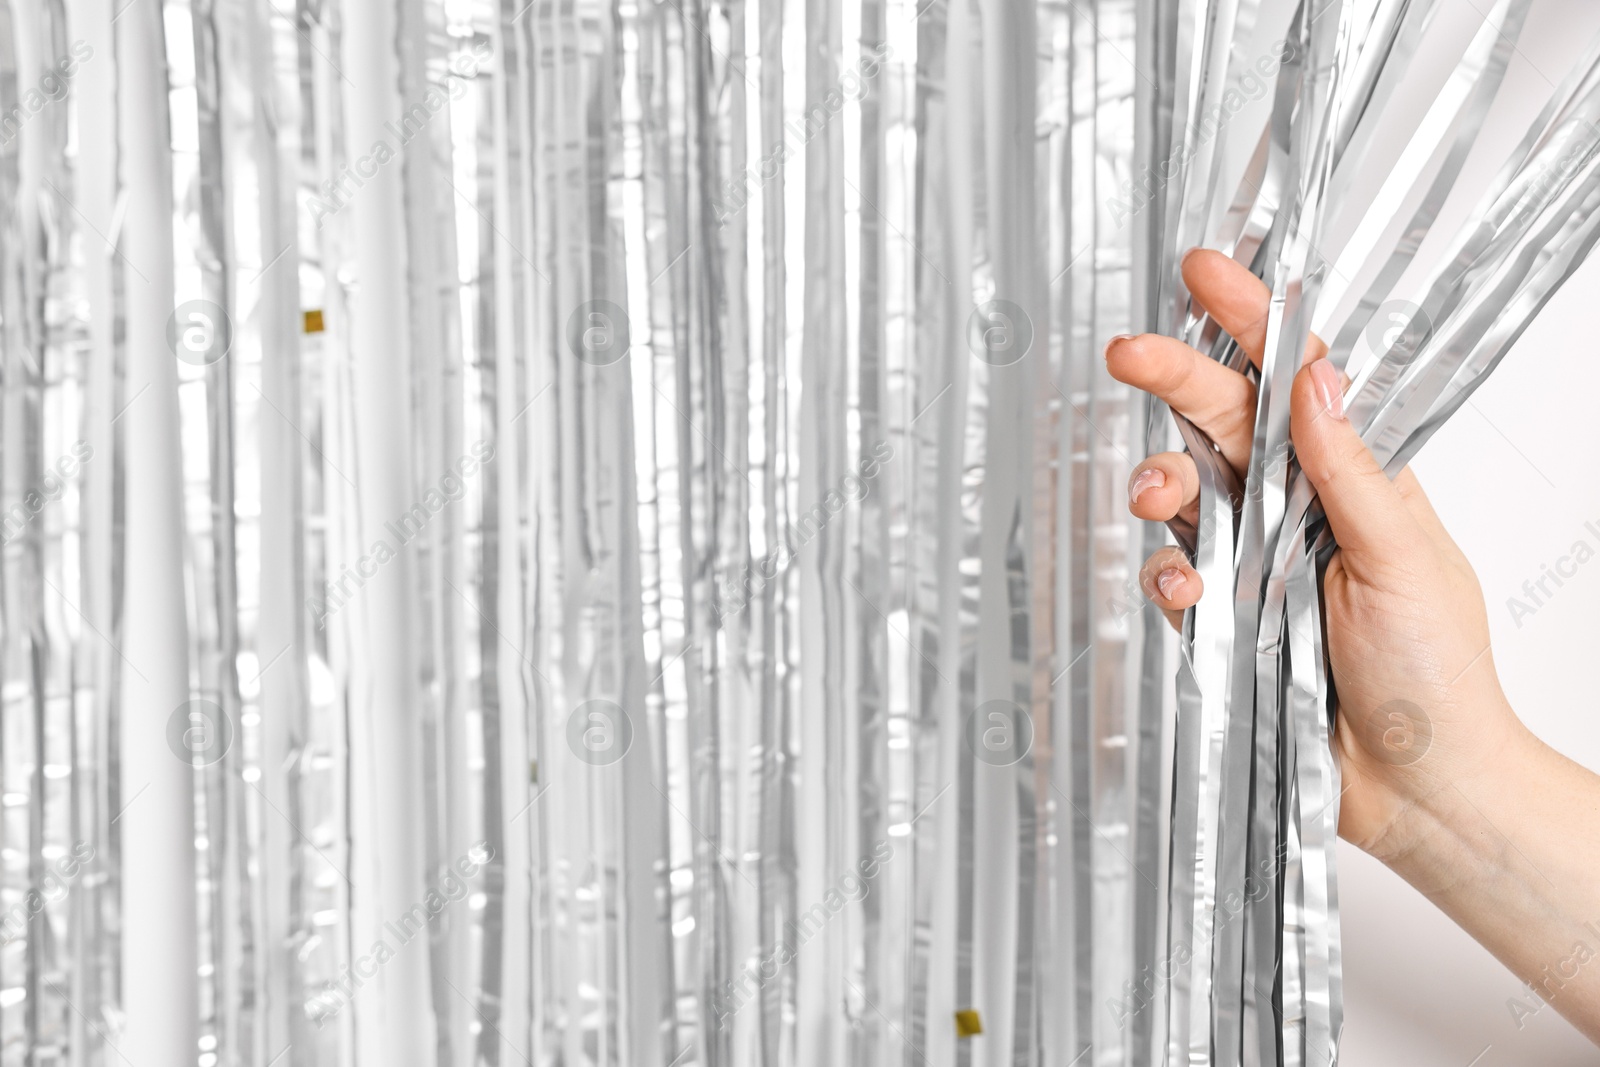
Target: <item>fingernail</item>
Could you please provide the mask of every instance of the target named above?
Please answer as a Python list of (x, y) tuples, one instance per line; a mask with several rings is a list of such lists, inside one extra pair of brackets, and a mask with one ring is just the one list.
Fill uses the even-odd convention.
[(1101, 355), (1102, 360), (1109, 360), (1112, 347), (1116, 346), (1124, 341), (1133, 341), (1133, 334), (1129, 333), (1118, 333), (1115, 337), (1106, 342), (1106, 349)]
[(1157, 579), (1157, 586), (1163, 598), (1171, 602), (1174, 598), (1175, 592), (1183, 587), (1187, 580), (1182, 570), (1176, 567), (1171, 567), (1162, 571)]
[(1199, 246), (1191, 248), (1185, 252), (1180, 261), (1180, 269), (1187, 263), (1190, 258), (1202, 250)]
[(1119, 334), (1114, 336), (1107, 342), (1103, 351), (1103, 358), (1108, 359), (1112, 348), (1119, 343), (1125, 341), (1132, 340), (1135, 335), (1127, 334)]
[(1146, 489), (1164, 487), (1166, 480), (1164, 472), (1158, 468), (1148, 468), (1137, 475), (1129, 487), (1129, 499), (1130, 505), (1136, 504), (1140, 496)]
[(1330, 416), (1341, 421), (1345, 419), (1342, 397), (1342, 389), (1338, 372), (1325, 357), (1312, 362), (1310, 371), (1320, 403)]

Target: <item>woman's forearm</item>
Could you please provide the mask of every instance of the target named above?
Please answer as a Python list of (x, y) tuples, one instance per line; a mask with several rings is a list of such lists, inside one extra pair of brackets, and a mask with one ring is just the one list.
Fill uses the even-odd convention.
[(1593, 860), (1600, 852), (1600, 778), (1519, 728), (1508, 741), (1503, 755), (1475, 773), (1462, 775), (1411, 808), (1386, 837), (1377, 857), (1425, 894), (1531, 987), (1526, 999), (1530, 1015), (1545, 1001), (1600, 1044), (1600, 877)]

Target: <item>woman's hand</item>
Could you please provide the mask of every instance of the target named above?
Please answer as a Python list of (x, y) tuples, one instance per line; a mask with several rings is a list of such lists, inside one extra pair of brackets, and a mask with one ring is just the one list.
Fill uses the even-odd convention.
[[(1409, 467), (1391, 483), (1342, 412), (1342, 378), (1325, 358), (1326, 346), (1314, 336), (1292, 390), (1291, 435), (1297, 457), (1318, 493), (1339, 546), (1326, 570), (1325, 595), (1329, 650), (1339, 703), (1336, 742), (1342, 767), (1341, 836), (1378, 855), (1404, 844), (1392, 835), (1408, 810), (1530, 740), (1502, 696), (1491, 658), (1486, 610), (1475, 573), (1434, 512)], [(1159, 396), (1210, 436), (1243, 481), (1252, 443), (1257, 390), (1250, 380), (1175, 339), (1150, 335), (1112, 340), (1105, 353), (1113, 377)], [(1195, 300), (1261, 365), (1270, 294), (1264, 283), (1231, 259), (1212, 250), (1187, 255), (1182, 274)], [(1166, 453), (1148, 457), (1130, 476), (1130, 510), (1140, 518), (1157, 521), (1198, 516), (1198, 475), (1189, 453)], [(1200, 598), (1203, 582), (1176, 547), (1156, 552), (1140, 571), (1143, 591), (1175, 621)]]
[[(1328, 646), (1338, 703), (1334, 743), (1343, 776), (1339, 834), (1382, 860), (1418, 888), (1524, 980), (1534, 990), (1521, 1010), (1532, 1015), (1542, 998), (1600, 1044), (1600, 778), (1543, 745), (1521, 724), (1504, 697), (1493, 666), (1483, 597), (1473, 570), (1443, 527), (1409, 468), (1390, 481), (1343, 414), (1341, 377), (1325, 359), (1326, 346), (1313, 336), (1291, 391), (1291, 436), (1297, 458), (1318, 494), (1339, 546), (1326, 571), (1324, 591)], [(1250, 459), (1257, 390), (1249, 380), (1176, 339), (1149, 335), (1113, 339), (1105, 353), (1112, 376), (1158, 396), (1208, 434), (1242, 479)], [(1215, 251), (1196, 251), (1184, 258), (1183, 277), (1194, 299), (1261, 365), (1270, 293), (1248, 270)], [(1148, 457), (1130, 476), (1130, 510), (1140, 518), (1157, 521), (1198, 516), (1198, 476), (1189, 454), (1169, 453)], [(1201, 597), (1201, 579), (1177, 547), (1156, 552), (1140, 571), (1143, 591), (1175, 621)]]

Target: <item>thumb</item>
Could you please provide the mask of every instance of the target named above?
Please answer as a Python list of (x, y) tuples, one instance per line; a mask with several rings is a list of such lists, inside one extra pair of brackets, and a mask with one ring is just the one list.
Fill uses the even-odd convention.
[(1315, 487), (1337, 541), (1346, 552), (1375, 559), (1391, 559), (1421, 535), (1396, 489), (1345, 415), (1340, 373), (1323, 357), (1302, 366), (1293, 383), (1291, 398), (1291, 435), (1301, 467)]

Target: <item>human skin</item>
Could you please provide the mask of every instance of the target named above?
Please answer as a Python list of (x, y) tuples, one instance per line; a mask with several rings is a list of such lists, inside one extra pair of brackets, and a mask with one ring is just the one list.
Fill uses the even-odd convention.
[[(1585, 1034), (1600, 1045), (1600, 778), (1539, 741), (1512, 711), (1495, 672), (1483, 595), (1474, 571), (1442, 525), (1409, 467), (1390, 481), (1343, 414), (1343, 378), (1325, 358), (1326, 346), (1314, 336), (1291, 390), (1291, 436), (1297, 459), (1317, 491), (1339, 546), (1327, 567), (1324, 591), (1329, 657), (1339, 703), (1333, 743), (1342, 774), (1339, 833), (1409, 881)], [(1106, 348), (1107, 369), (1118, 380), (1156, 395), (1207, 433), (1241, 477), (1251, 449), (1256, 398), (1252, 381), (1174, 338), (1144, 335), (1113, 338)], [(1182, 262), (1183, 279), (1195, 300), (1261, 366), (1270, 292), (1249, 270), (1216, 251), (1194, 250)], [(1130, 512), (1142, 519), (1162, 522), (1198, 516), (1198, 476), (1192, 458), (1183, 452), (1146, 457), (1129, 476)], [(1179, 548), (1156, 551), (1140, 570), (1142, 590), (1176, 624), (1202, 594), (1202, 580)], [(1417, 758), (1396, 756), (1396, 728), (1432, 732)]]

